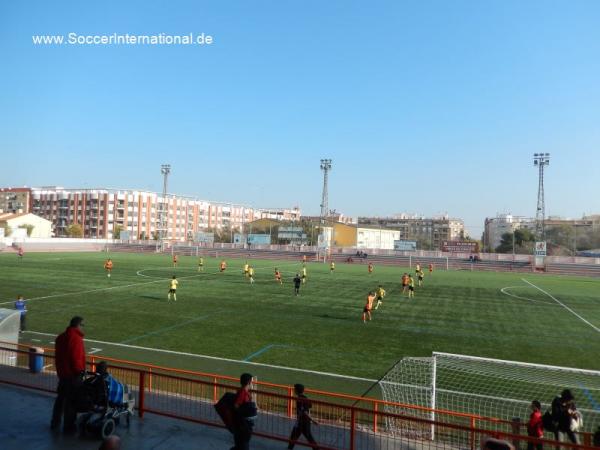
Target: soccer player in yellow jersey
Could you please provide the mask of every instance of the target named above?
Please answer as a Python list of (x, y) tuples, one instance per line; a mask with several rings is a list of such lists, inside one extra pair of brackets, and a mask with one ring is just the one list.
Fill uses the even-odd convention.
[(254, 268), (250, 266), (248, 269), (248, 275), (250, 282), (250, 284), (254, 284)]
[(249, 273), (249, 265), (247, 261), (246, 261), (243, 267), (243, 275), (246, 277), (248, 277)]
[(408, 298), (414, 298), (414, 289), (415, 285), (413, 277), (409, 273), (408, 278)]
[(420, 263), (417, 263), (415, 269), (415, 274), (417, 274), (421, 271), (421, 267)]
[(303, 266), (302, 271), (302, 284), (305, 284), (307, 279), (307, 271), (306, 266)]
[(377, 302), (375, 307), (376, 311), (378, 308), (382, 303), (382, 301), (386, 294), (386, 292), (383, 288), (382, 285), (379, 285), (377, 290), (376, 291), (376, 298)]
[(203, 256), (198, 259), (198, 272), (203, 272), (204, 264)]
[(171, 296), (172, 293), (175, 302), (177, 300), (176, 295), (176, 291), (178, 284), (178, 282), (175, 275), (174, 274), (170, 282), (170, 288), (168, 294), (168, 299), (170, 302)]
[(421, 287), (423, 284), (424, 272), (422, 269), (421, 271), (417, 273), (418, 282), (418, 286)]
[(330, 274), (334, 274), (333, 273), (335, 269), (335, 263), (332, 261), (330, 264)]

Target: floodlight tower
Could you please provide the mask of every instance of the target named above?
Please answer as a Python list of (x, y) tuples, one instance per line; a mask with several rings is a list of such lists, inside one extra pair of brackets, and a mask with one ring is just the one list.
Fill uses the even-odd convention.
[(162, 247), (162, 242), (165, 238), (168, 233), (168, 216), (167, 212), (168, 208), (167, 192), (168, 178), (172, 167), (168, 164), (162, 164), (161, 167), (161, 173), (163, 176), (163, 183), (162, 200), (159, 205), (158, 231), (159, 243)]
[(534, 166), (537, 166), (539, 171), (538, 192), (535, 233), (537, 241), (545, 241), (545, 212), (544, 189), (544, 167), (549, 165), (550, 157), (550, 153), (534, 153)]
[(320, 159), (320, 167), (324, 174), (323, 186), (321, 208), (321, 225), (323, 225), (325, 221), (329, 214), (328, 205), (328, 174), (332, 167), (332, 159)]

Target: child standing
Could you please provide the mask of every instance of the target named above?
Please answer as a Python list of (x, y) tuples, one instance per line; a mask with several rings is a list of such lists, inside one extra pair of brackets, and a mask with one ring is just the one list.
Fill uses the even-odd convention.
[[(541, 409), (541, 403), (537, 400), (532, 401), (530, 408), (531, 408), (531, 413), (529, 421), (527, 425), (528, 436), (536, 438), (543, 438), (543, 427)], [(543, 450), (543, 445), (540, 443), (528, 442), (528, 450)]]

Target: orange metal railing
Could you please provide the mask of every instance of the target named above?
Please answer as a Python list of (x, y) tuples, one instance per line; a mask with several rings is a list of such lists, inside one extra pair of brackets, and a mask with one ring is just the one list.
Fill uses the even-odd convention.
[[(322, 425), (313, 429), (321, 448), (330, 450), (372, 448), (377, 444), (384, 448), (394, 448), (400, 442), (418, 442), (420, 446), (436, 447), (449, 445), (472, 450), (479, 447), (480, 438), (487, 435), (509, 440), (517, 445), (533, 440), (522, 434), (521, 424), (494, 418), (383, 401), (378, 399), (314, 390), (306, 391), (314, 404), (310, 414)], [(147, 412), (213, 426), (223, 427), (212, 406), (224, 392), (235, 390), (239, 380), (234, 377), (171, 368), (105, 357), (101, 357), (108, 362), (112, 375), (129, 386), (137, 396), (137, 408), (140, 418)], [(295, 402), (291, 386), (260, 381), (255, 384), (253, 394), (261, 412), (255, 431), (257, 435), (286, 442), (293, 423)], [(44, 370), (38, 374), (30, 374), (26, 371), (29, 352), (21, 348), (0, 347), (0, 355), (4, 361), (7, 354), (14, 356), (15, 366), (0, 365), (0, 382), (53, 392), (56, 382), (55, 371)], [(583, 446), (561, 443), (562, 447), (591, 448), (591, 435), (583, 432), (580, 436)], [(394, 414), (385, 410), (386, 406), (400, 407), (403, 414)], [(100, 358), (90, 355), (87, 362), (92, 370)], [(44, 356), (49, 363), (54, 358), (52, 349), (48, 349)], [(348, 404), (348, 400), (361, 403), (367, 407)], [(435, 420), (431, 420), (431, 412), (435, 413)], [(553, 443), (542, 439), (542, 443)]]

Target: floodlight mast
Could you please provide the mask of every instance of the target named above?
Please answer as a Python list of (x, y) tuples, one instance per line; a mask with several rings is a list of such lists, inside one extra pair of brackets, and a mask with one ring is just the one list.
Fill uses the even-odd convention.
[(536, 221), (535, 236), (537, 241), (545, 241), (545, 211), (544, 188), (544, 167), (549, 165), (550, 159), (550, 153), (534, 153), (534, 166), (538, 166), (538, 194), (536, 216)]
[(323, 182), (322, 201), (320, 206), (321, 208), (321, 226), (323, 226), (327, 217), (329, 216), (328, 201), (328, 173), (332, 167), (332, 159), (320, 159), (320, 168), (323, 172), (324, 176)]
[(168, 206), (167, 194), (168, 178), (172, 167), (168, 164), (162, 164), (161, 167), (161, 173), (163, 176), (163, 185), (162, 198), (159, 204), (158, 230), (158, 244), (162, 249), (162, 244), (164, 239), (166, 239), (168, 232), (168, 216), (167, 212)]

